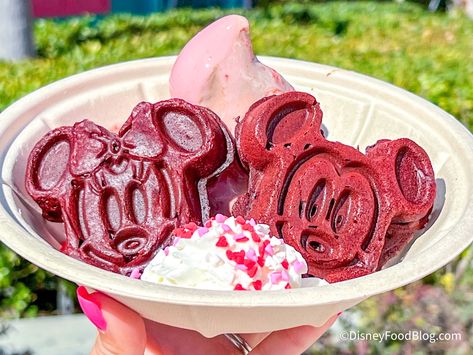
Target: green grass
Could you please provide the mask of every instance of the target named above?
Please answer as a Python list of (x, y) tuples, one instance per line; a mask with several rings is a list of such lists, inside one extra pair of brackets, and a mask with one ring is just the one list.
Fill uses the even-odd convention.
[[(392, 83), (424, 97), (451, 113), (467, 126), (473, 128), (473, 40), (473, 22), (462, 16), (442, 13), (430, 14), (419, 6), (411, 4), (364, 2), (333, 2), (324, 4), (289, 4), (254, 10), (245, 13), (250, 19), (255, 50), (258, 54), (297, 58), (337, 66), (367, 74)], [(41, 20), (36, 23), (35, 34), (40, 58), (14, 63), (0, 63), (0, 109), (27, 93), (48, 83), (69, 75), (102, 65), (140, 58), (176, 54), (186, 41), (204, 25), (223, 15), (223, 10), (179, 10), (147, 17), (113, 16), (100, 21), (93, 18), (74, 19), (64, 22)]]

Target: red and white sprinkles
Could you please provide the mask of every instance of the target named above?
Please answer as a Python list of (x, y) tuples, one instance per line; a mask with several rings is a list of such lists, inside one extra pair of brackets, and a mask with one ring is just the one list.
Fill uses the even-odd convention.
[(258, 224), (252, 219), (248, 221), (241, 217), (227, 217), (218, 213), (214, 218), (208, 220), (202, 228), (193, 223), (187, 224), (175, 230), (172, 244), (159, 252), (142, 273), (141, 279), (157, 283), (205, 289), (230, 290), (276, 290), (300, 287), (302, 274), (307, 273), (307, 264), (300, 254), (281, 239), (269, 236), (269, 226), (262, 224)]

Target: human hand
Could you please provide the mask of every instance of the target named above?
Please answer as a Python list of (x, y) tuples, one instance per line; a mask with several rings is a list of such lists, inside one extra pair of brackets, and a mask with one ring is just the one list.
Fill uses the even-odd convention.
[[(85, 287), (81, 286), (77, 290), (78, 299), (82, 309), (86, 315), (98, 329), (98, 335), (94, 346), (91, 352), (92, 355), (104, 355), (121, 354), (132, 355), (145, 354), (149, 355), (208, 354), (242, 354), (242, 352), (223, 335), (212, 338), (207, 338), (195, 331), (178, 328), (145, 320), (135, 312), (104, 294), (98, 292), (89, 294)], [(256, 355), (270, 354), (287, 355), (300, 354), (318, 340), (335, 321), (339, 315), (332, 316), (322, 327), (302, 326), (270, 333), (244, 334), (238, 335), (252, 348), (250, 355)]]

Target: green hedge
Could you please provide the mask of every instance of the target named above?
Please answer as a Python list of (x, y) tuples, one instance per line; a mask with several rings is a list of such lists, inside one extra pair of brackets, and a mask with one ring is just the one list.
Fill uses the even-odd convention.
[[(358, 71), (393, 83), (425, 97), (451, 113), (469, 126), (473, 123), (473, 88), (469, 83), (473, 74), (472, 60), (473, 46), (473, 22), (462, 16), (442, 13), (427, 13), (423, 7), (406, 3), (402, 4), (367, 2), (336, 2), (324, 4), (303, 5), (292, 3), (244, 12), (251, 20), (255, 50), (259, 54), (296, 58), (324, 63)], [(0, 109), (29, 92), (57, 79), (98, 66), (139, 58), (176, 54), (189, 38), (204, 25), (225, 13), (220, 10), (188, 10), (184, 9), (147, 17), (113, 16), (100, 20), (88, 17), (59, 22), (48, 20), (37, 21), (35, 31), (39, 58), (12, 64), (8, 63), (0, 64)]]
[[(469, 128), (473, 126), (473, 22), (462, 16), (443, 13), (430, 14), (419, 5), (369, 2), (333, 2), (324, 4), (306, 4), (292, 3), (272, 6), (243, 12), (251, 21), (255, 51), (260, 54), (296, 58), (323, 63), (361, 72), (387, 81), (427, 98), (455, 116)], [(14, 63), (0, 63), (0, 110), (24, 95), (48, 83), (72, 74), (107, 64), (140, 58), (176, 54), (189, 38), (203, 26), (224, 14), (222, 10), (190, 10), (182, 9), (163, 14), (155, 14), (147, 17), (113, 16), (102, 19), (91, 17), (76, 18), (65, 21), (40, 20), (35, 23), (35, 30), (38, 58)], [(49, 311), (55, 307), (54, 290), (60, 281), (26, 262), (4, 247), (0, 247), (0, 315), (33, 315), (40, 311)], [(445, 272), (441, 271), (430, 280), (441, 280)], [(40, 303), (47, 294), (48, 301)]]

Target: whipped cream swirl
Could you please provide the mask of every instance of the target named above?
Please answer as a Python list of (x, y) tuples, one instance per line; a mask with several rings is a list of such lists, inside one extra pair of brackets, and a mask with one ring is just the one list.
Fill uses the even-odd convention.
[(190, 223), (174, 231), (172, 244), (159, 251), (155, 257), (144, 270), (141, 279), (155, 283), (203, 289), (226, 290), (276, 290), (300, 287), (302, 277), (307, 271), (307, 265), (300, 253), (281, 239), (270, 236), (269, 226), (262, 224), (256, 224), (254, 220), (247, 221), (240, 217), (228, 217), (218, 214), (202, 227), (198, 227), (195, 223)]

